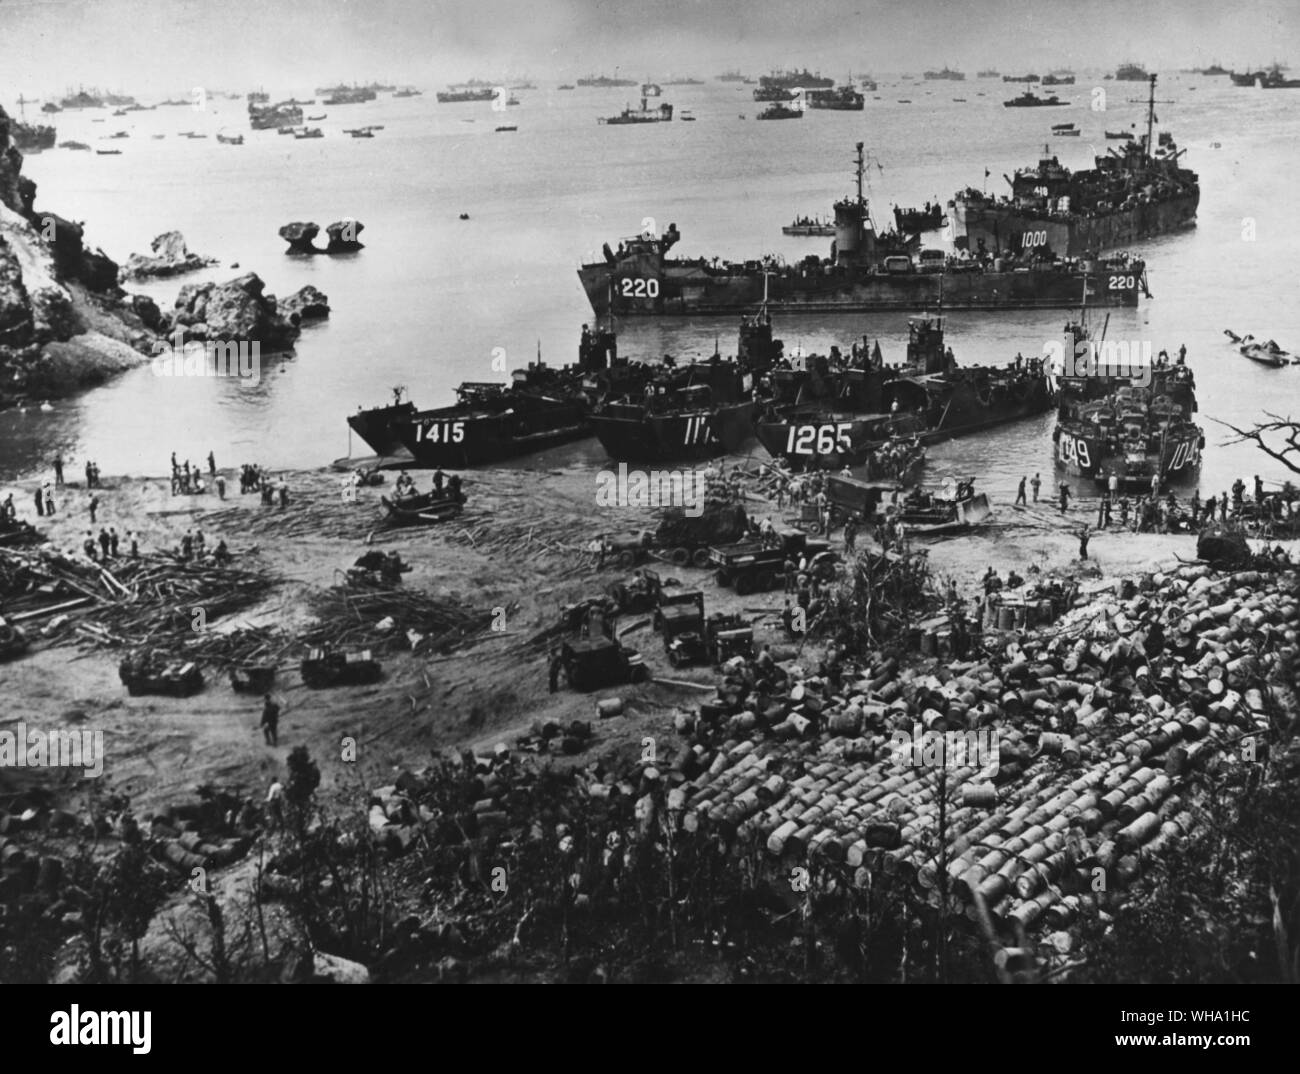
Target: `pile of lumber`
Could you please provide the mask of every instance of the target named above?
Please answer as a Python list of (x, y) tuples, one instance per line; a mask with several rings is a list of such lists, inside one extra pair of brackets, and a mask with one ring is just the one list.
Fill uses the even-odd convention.
[[(414, 647), (424, 642), (435, 651), (445, 651), (491, 628), (494, 617), (490, 610), (474, 610), (452, 596), (437, 596), (406, 588), (354, 588), (339, 586), (323, 591), (312, 601), (312, 610), (318, 622), (299, 638), (302, 645), (339, 648), (364, 647), (384, 651)], [(513, 605), (506, 610), (507, 620), (514, 610)]]

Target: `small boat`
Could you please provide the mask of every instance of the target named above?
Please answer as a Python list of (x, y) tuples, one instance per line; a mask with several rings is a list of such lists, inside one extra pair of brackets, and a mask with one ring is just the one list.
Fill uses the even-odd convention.
[(94, 151), (99, 155), (121, 155), (121, 151), (114, 149), (98, 149)]
[(576, 86), (569, 84), (563, 84), (558, 86), (558, 90), (564, 91), (567, 90), (574, 90)]
[(373, 138), (374, 134), (371, 130), (364, 128), (348, 129), (344, 132), (355, 138)]
[(512, 93), (506, 102), (506, 106), (519, 106), (522, 102), (517, 98)]
[(242, 134), (230, 135), (225, 135), (218, 132), (217, 141), (222, 144), (237, 145), (244, 145), (244, 139)]
[(318, 115), (309, 115), (305, 117), (307, 120), (315, 122), (316, 121), (321, 121), (327, 119), (327, 114), (322, 113)]
[(899, 99), (897, 103), (904, 104), (910, 104), (913, 102), (909, 99)]
[(466, 221), (470, 219), (470, 214), (463, 212), (459, 214), (459, 220)]
[(687, 111), (680, 112), (679, 119), (683, 122), (692, 122), (696, 119), (691, 112)]
[(1077, 125), (1073, 122), (1065, 122), (1067, 123), (1055, 124), (1052, 125), (1052, 130), (1054, 131), (1073, 130)]
[(514, 132), (518, 130), (517, 125), (500, 125), (495, 128), (495, 132)]
[(1276, 347), (1270, 340), (1270, 344), (1249, 344), (1239, 348), (1242, 355), (1260, 364), (1272, 367), (1281, 367), (1291, 364), (1291, 358), (1285, 351), (1272, 351), (1269, 346)]
[(1131, 132), (1125, 131), (1116, 131), (1105, 130), (1105, 138), (1109, 140), (1133, 140), (1134, 136)]
[(323, 134), (322, 129), (318, 128), (305, 128), (300, 131), (294, 131), (294, 137), (297, 139), (309, 139), (322, 138)]
[(433, 492), (392, 498), (385, 496), (380, 498), (390, 520), (398, 524), (433, 523), (446, 521), (460, 515), (467, 498), (463, 491), (455, 494), (448, 488), (437, 493)]
[(165, 138), (165, 134), (155, 134), (150, 137), (154, 140), (161, 140)]
[(1077, 129), (1071, 129), (1067, 130), (1053, 130), (1053, 136), (1058, 137), (1077, 137), (1081, 136), (1081, 131)]
[(953, 102), (958, 103), (966, 103), (967, 99), (965, 98), (952, 98)]

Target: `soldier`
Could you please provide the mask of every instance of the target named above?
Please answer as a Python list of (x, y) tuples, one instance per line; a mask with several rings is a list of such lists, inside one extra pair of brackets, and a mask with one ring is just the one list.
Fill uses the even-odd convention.
[(55, 503), (52, 488), (48, 482), (43, 487), (45, 511), (46, 516), (52, 516), (55, 512)]
[(214, 453), (210, 450), (207, 457), (207, 460), (210, 476), (215, 477), (216, 475), (216, 471)]
[(43, 490), (38, 488), (35, 492), (34, 497), (37, 513), (39, 517), (44, 517), (45, 513), (44, 506)]
[(1060, 512), (1063, 513), (1067, 512), (1069, 498), (1071, 494), (1069, 486), (1063, 482), (1060, 484)]
[(60, 454), (56, 454), (53, 460), (53, 464), (55, 476), (55, 483), (58, 488), (64, 486), (63, 467), (63, 460)]
[(100, 501), (97, 495), (91, 495), (88, 506), (90, 520), (93, 525), (96, 521), (96, 513)]
[[(1019, 481), (1015, 505), (1027, 505), (1026, 488), (1026, 479), (1023, 475)], [(1037, 488), (1035, 486), (1035, 497), (1036, 499)]]
[(264, 697), (264, 704), (260, 724), (264, 734), (265, 744), (272, 746), (278, 746), (278, 722), (280, 715), (280, 708), (268, 692)]
[(1089, 539), (1089, 531), (1086, 524), (1079, 534), (1080, 549), (1079, 556), (1080, 560), (1086, 560), (1088, 557), (1087, 551)]

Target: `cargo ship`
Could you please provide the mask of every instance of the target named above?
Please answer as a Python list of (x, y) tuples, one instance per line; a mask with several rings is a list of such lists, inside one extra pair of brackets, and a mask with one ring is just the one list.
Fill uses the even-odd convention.
[(1042, 79), (1036, 74), (1031, 73), (1021, 76), (1002, 75), (1002, 81), (1005, 83), (1039, 83)]
[(777, 86), (761, 87), (752, 91), (753, 100), (760, 103), (781, 102), (788, 102), (794, 100), (797, 95), (793, 90)]
[(863, 145), (857, 144), (857, 193), (834, 205), (836, 232), (829, 259), (812, 255), (793, 264), (768, 259), (731, 262), (702, 258), (679, 260), (667, 256), (682, 235), (673, 223), (658, 237), (643, 234), (624, 240), (615, 250), (604, 244), (604, 260), (581, 265), (578, 276), (597, 315), (733, 315), (758, 308), (765, 298), (773, 312), (825, 312), (1030, 309), (1069, 309), (1081, 306), (1137, 306), (1139, 293), (1146, 291), (1145, 264), (1129, 257), (1068, 261), (1025, 249), (1005, 258), (944, 255), (942, 251), (925, 250), (912, 257), (915, 244), (895, 232), (877, 233), (863, 192)]
[(811, 91), (805, 95), (807, 106), (812, 109), (825, 110), (862, 111), (865, 105), (865, 97), (850, 85), (847, 85), (836, 89)]
[[(1057, 423), (1053, 435), (1057, 465), (1069, 474), (1106, 487), (1113, 472), (1122, 490), (1147, 495), (1171, 483), (1196, 477), (1206, 439), (1191, 417), (1197, 410), (1194, 375), (1187, 365), (1172, 363), (1162, 354), (1148, 365), (1115, 369), (1091, 360), (1057, 378), (1059, 395)], [(1067, 325), (1079, 341), (1087, 338), (1077, 325)]]
[(616, 87), (630, 87), (638, 84), (635, 80), (629, 79), (611, 78), (603, 75), (597, 76), (593, 75), (585, 78), (579, 78), (576, 84), (581, 87), (609, 88)]
[(805, 68), (799, 71), (774, 71), (771, 75), (760, 76), (759, 83), (761, 88), (804, 89), (829, 89), (834, 87), (835, 82), (834, 78), (820, 76), (820, 72), (813, 74)]
[(799, 216), (790, 224), (782, 227), (782, 233), (786, 235), (805, 237), (827, 237), (835, 235), (835, 227), (833, 223), (818, 217)]
[(1231, 78), (1234, 85), (1248, 87), (1258, 87), (1264, 89), (1300, 88), (1300, 79), (1289, 79), (1283, 74), (1279, 65), (1275, 64), (1269, 69), (1246, 73), (1241, 75), (1232, 74)]
[(1146, 134), (1095, 158), (1095, 168), (1072, 171), (1046, 152), (1036, 167), (1018, 170), (1014, 178), (1009, 178), (1011, 196), (996, 197), (971, 188), (958, 193), (953, 200), (957, 241), (972, 250), (1006, 251), (1045, 250), (1059, 256), (1082, 256), (1126, 246), (1140, 239), (1194, 226), (1200, 195), (1198, 175), (1178, 164), (1181, 155), (1168, 132), (1161, 133), (1158, 144), (1153, 144), (1155, 76), (1151, 75)]
[(488, 88), (481, 88), (452, 89), (436, 92), (436, 98), (439, 103), (467, 103), (492, 101), (495, 96), (495, 90), (489, 86)]
[(773, 395), (757, 425), (758, 439), (769, 452), (799, 467), (866, 463), (890, 441), (894, 441), (893, 462), (910, 466), (915, 453), (899, 449), (910, 440), (919, 444), (966, 435), (1050, 411), (1056, 398), (1049, 372), (1038, 358), (1013, 362), (1004, 367), (982, 366), (959, 367), (950, 347), (945, 349), (942, 318), (912, 318), (910, 322), (905, 365), (892, 367), (884, 365), (878, 345), (873, 352), (855, 346), (847, 363), (838, 354), (811, 361), (805, 374), (792, 376), (779, 368), (771, 374)]
[(560, 368), (547, 367), (541, 360), (515, 372), (509, 384), (466, 382), (456, 390), (456, 404), (421, 412), (396, 389), (394, 403), (349, 415), (348, 425), (380, 456), (393, 456), (401, 450), (413, 457), (415, 466), (429, 468), (459, 468), (513, 458), (592, 435), (591, 410), (596, 401), (608, 393), (629, 391), (649, 377), (652, 367), (618, 360), (615, 334), (609, 330), (588, 331), (584, 326), (577, 365)]
[(937, 71), (926, 71), (923, 76), (925, 80), (932, 81), (938, 80), (947, 81), (964, 81), (966, 77), (964, 73), (949, 68), (945, 65), (944, 69)]

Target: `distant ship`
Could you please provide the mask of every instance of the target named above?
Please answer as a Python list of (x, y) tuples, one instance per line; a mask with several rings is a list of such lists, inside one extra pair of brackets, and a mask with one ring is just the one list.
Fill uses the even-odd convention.
[(956, 238), (972, 249), (985, 248), (991, 251), (1045, 249), (1058, 256), (1076, 257), (1127, 246), (1136, 240), (1194, 225), (1199, 203), (1198, 175), (1177, 165), (1181, 155), (1167, 131), (1153, 147), (1155, 76), (1151, 76), (1146, 136), (1109, 149), (1105, 156), (1095, 157), (1095, 168), (1073, 172), (1046, 151), (1036, 167), (1019, 170), (1009, 181), (1012, 189), (1009, 197), (995, 197), (970, 188), (954, 197)]
[(981, 79), (986, 78), (996, 78), (1000, 76), (1000, 72), (994, 69), (986, 69), (978, 72), (976, 77)]
[(878, 89), (878, 84), (871, 76), (867, 75), (858, 76), (857, 81), (860, 83), (860, 87), (863, 92), (875, 93)]
[(47, 102), (42, 105), (41, 112), (48, 114), (55, 114), (60, 113), (64, 110), (59, 105), (52, 102)]
[(747, 81), (746, 76), (736, 70), (732, 70), (719, 75), (715, 76), (716, 80), (722, 82), (734, 82), (743, 83)]
[(1064, 261), (1019, 248), (1005, 259), (946, 257), (943, 251), (926, 250), (913, 257), (914, 244), (895, 232), (878, 233), (863, 194), (864, 148), (857, 143), (857, 193), (834, 204), (836, 235), (829, 259), (811, 255), (792, 265), (762, 259), (719, 263), (719, 258), (670, 259), (667, 254), (682, 236), (673, 223), (658, 237), (639, 235), (622, 241), (616, 251), (605, 244), (603, 260), (581, 265), (578, 275), (594, 311), (625, 315), (731, 315), (756, 308), (765, 301), (775, 311), (827, 312), (1075, 308), (1086, 298), (1089, 305), (1135, 306), (1146, 285), (1144, 262), (1126, 257), (1107, 260)]
[(1275, 64), (1269, 69), (1251, 72), (1242, 75), (1232, 74), (1231, 78), (1234, 85), (1249, 87), (1258, 86), (1263, 89), (1300, 88), (1300, 79), (1289, 79), (1284, 76), (1279, 65)]
[(1199, 69), (1192, 72), (1206, 76), (1222, 76), (1229, 75), (1230, 71), (1220, 65), (1216, 62), (1205, 68)]
[(807, 237), (813, 236), (820, 237), (829, 237), (835, 235), (836, 229), (833, 221), (815, 217), (799, 216), (789, 225), (783, 226), (782, 230), (783, 234), (794, 236)]
[(630, 79), (611, 78), (603, 75), (593, 76), (577, 79), (577, 85), (583, 87), (630, 87), (638, 84), (636, 80)]
[(410, 87), (406, 87), (395, 91), (392, 95), (396, 98), (409, 98), (423, 95), (423, 91)]
[(964, 81), (966, 77), (964, 73), (951, 69), (945, 65), (944, 68), (938, 71), (926, 71), (923, 75), (924, 79), (931, 81), (937, 80), (956, 81)]
[(562, 84), (557, 87), (560, 91), (568, 90), (574, 90), (575, 86), (572, 84)]
[(13, 145), (22, 152), (39, 151), (54, 147), (56, 142), (56, 128), (51, 126), (28, 124), (17, 120), (11, 121), (10, 134)]
[(598, 117), (598, 123), (608, 125), (621, 125), (655, 123), (672, 121), (674, 106), (669, 103), (663, 103), (653, 108), (648, 105), (648, 98), (659, 96), (660, 88), (654, 84), (646, 84), (641, 87), (641, 98), (639, 110), (633, 110), (629, 104), (619, 115), (611, 117)]
[(1027, 90), (1018, 97), (1003, 102), (1005, 108), (1028, 108), (1066, 106), (1069, 102), (1062, 101), (1055, 95), (1041, 97), (1034, 94), (1032, 90)]
[(1053, 74), (1049, 74), (1043, 77), (1042, 82), (1042, 86), (1070, 85), (1074, 85), (1076, 80), (1074, 74), (1059, 75)]
[(1114, 76), (1117, 81), (1147, 81), (1151, 76), (1141, 66), (1131, 63), (1127, 63), (1119, 66)]
[(775, 71), (771, 74), (759, 77), (760, 88), (802, 89), (830, 89), (836, 84), (834, 78), (824, 77), (818, 72), (814, 74), (805, 68), (799, 71)]
[(672, 79), (665, 82), (664, 84), (673, 86), (688, 85), (704, 85), (703, 80), (687, 77), (689, 78)]
[(376, 91), (368, 87), (345, 87), (339, 86), (326, 96), (322, 104), (329, 106), (368, 102), (377, 99)]
[(846, 85), (837, 89), (811, 91), (806, 96), (807, 106), (812, 109), (829, 110), (860, 111), (864, 109), (865, 97), (850, 85)]
[(795, 99), (797, 95), (793, 90), (778, 86), (768, 86), (757, 88), (751, 92), (754, 102), (787, 102)]
[(450, 89), (436, 93), (436, 98), (439, 103), (463, 103), (492, 101), (496, 94), (492, 87), (480, 89)]
[(1004, 83), (1039, 83), (1041, 80), (1037, 74), (1029, 74), (1018, 76), (1005, 75), (1001, 76)]
[(774, 102), (756, 116), (756, 120), (777, 120), (802, 118), (804, 114), (803, 108), (791, 108), (780, 102)]
[(283, 103), (272, 105), (266, 105), (249, 102), (248, 108), (250, 127), (254, 130), (279, 129), (281, 130), (301, 125), (303, 121), (303, 113), (300, 107)]

